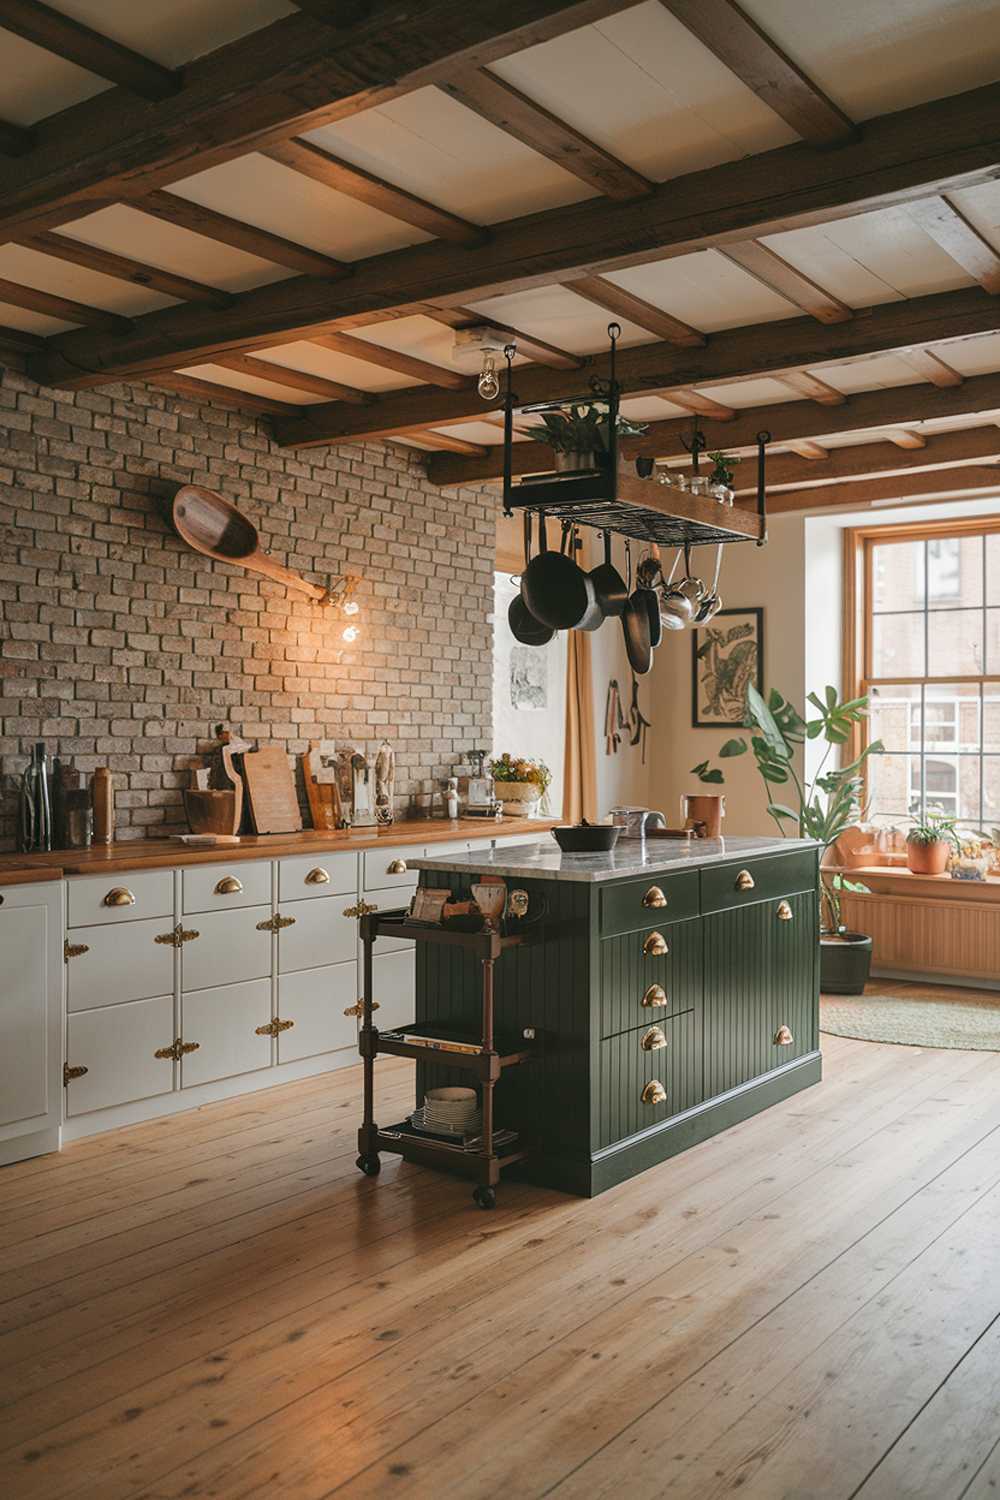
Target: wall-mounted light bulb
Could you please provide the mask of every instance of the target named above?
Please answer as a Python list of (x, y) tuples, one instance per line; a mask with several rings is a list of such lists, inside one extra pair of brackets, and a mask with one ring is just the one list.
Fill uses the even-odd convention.
[(360, 628), (354, 625), (348, 625), (342, 632), (342, 639), (347, 642), (353, 642), (360, 636)]
[(358, 615), (360, 608), (358, 602), (354, 600), (348, 600), (343, 606), (343, 613), (349, 616)]
[(488, 401), (496, 400), (500, 391), (500, 384), (496, 371), (495, 358), (493, 354), (487, 351), (483, 355), (482, 369), (478, 381), (478, 392), (481, 398)]

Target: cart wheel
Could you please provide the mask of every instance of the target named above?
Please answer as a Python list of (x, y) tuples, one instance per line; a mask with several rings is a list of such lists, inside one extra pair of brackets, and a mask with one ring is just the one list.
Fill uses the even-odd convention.
[(474, 1191), (472, 1196), (477, 1205), (483, 1209), (494, 1209), (496, 1205), (496, 1193), (494, 1188), (490, 1186), (477, 1186)]
[(372, 1177), (377, 1176), (380, 1171), (380, 1159), (377, 1154), (369, 1155), (361, 1154), (356, 1161), (356, 1166), (366, 1175)]

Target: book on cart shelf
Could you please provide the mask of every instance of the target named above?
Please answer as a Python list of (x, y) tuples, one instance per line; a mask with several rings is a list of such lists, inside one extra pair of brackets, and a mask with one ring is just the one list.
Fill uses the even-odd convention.
[(429, 1050), (452, 1052), (470, 1055), (481, 1055), (484, 1050), (482, 1043), (471, 1038), (467, 1032), (458, 1032), (445, 1027), (432, 1025), (405, 1027), (378, 1033), (381, 1040), (402, 1043), (407, 1045), (425, 1047)]

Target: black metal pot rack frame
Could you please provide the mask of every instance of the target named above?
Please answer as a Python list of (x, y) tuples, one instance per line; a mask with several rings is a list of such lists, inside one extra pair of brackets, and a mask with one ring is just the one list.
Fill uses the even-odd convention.
[[(715, 498), (685, 493), (657, 482), (652, 458), (638, 458), (630, 468), (621, 456), (618, 430), (620, 387), (616, 377), (616, 348), (621, 326), (613, 322), (609, 327), (609, 380), (592, 379), (589, 393), (519, 407), (522, 414), (564, 411), (572, 406), (606, 404), (608, 409), (607, 451), (596, 468), (562, 472), (544, 472), (515, 479), (512, 472), (513, 420), (517, 400), (513, 390), (512, 361), (517, 348), (512, 344), (505, 347), (503, 502), (506, 516), (520, 508), (642, 541), (668, 546), (718, 544), (752, 541), (759, 546), (767, 542), (766, 483), (766, 446), (772, 435), (764, 430), (757, 434), (757, 511), (723, 506)], [(695, 474), (705, 442), (696, 422), (690, 448)]]

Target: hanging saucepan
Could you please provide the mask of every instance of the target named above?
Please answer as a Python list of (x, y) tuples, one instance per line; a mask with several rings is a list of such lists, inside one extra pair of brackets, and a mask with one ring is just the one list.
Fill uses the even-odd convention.
[[(649, 615), (642, 590), (637, 589), (630, 593), (621, 618), (626, 652), (632, 670), (639, 676), (649, 673), (652, 662), (652, 653), (649, 624)], [(626, 541), (627, 573), (629, 587), (631, 584), (631, 557), (630, 544)]]
[(669, 574), (661, 583), (659, 605), (661, 624), (665, 630), (681, 631), (691, 619), (689, 600), (673, 591), (673, 582), (683, 549), (678, 548)]
[(653, 650), (661, 644), (663, 628), (660, 616), (659, 596), (656, 590), (657, 582), (662, 579), (662, 570), (659, 559), (659, 548), (653, 547), (651, 556), (641, 559), (636, 571), (638, 588), (641, 593), (649, 615), (650, 629), (650, 643)]
[[(594, 600), (594, 589), (590, 578), (564, 550), (553, 552), (548, 550), (544, 515), (540, 519), (539, 551), (526, 567), (521, 583), (521, 594), (531, 614), (541, 623), (554, 629), (574, 628), (583, 619)], [(564, 528), (563, 542), (565, 547), (568, 528)]]
[[(555, 633), (553, 629), (543, 624), (533, 616), (520, 593), (510, 602), (508, 613), (508, 624), (514, 638), (522, 644), (533, 646), (542, 646), (551, 641)], [(525, 571), (530, 564), (531, 540), (531, 513), (525, 509), (523, 519), (525, 562)]]
[(718, 592), (723, 546), (720, 542), (717, 546), (714, 577), (710, 590), (703, 598), (696, 611), (694, 618), (694, 623), (700, 625), (709, 621), (718, 613), (722, 606), (722, 601)]
[(604, 561), (589, 573), (604, 617), (620, 617), (625, 609), (629, 592), (624, 579), (612, 563), (611, 532), (603, 531)]
[[(580, 630), (589, 631), (595, 630), (603, 624), (605, 616), (601, 600), (593, 580), (593, 572), (585, 575), (593, 591), (593, 598), (586, 611), (577, 624), (575, 628)], [(571, 555), (577, 552), (577, 529), (574, 525), (571, 532)]]

